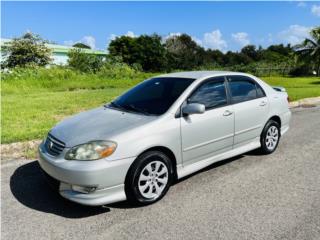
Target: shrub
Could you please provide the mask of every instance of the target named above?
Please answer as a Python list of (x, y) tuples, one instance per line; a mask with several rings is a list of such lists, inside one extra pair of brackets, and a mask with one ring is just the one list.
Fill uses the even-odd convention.
[(50, 53), (51, 55), (51, 50), (45, 46), (46, 41), (45, 41), (38, 35), (31, 33), (25, 33), (22, 37), (13, 39), (11, 42), (5, 43), (5, 45), (1, 47), (1, 51), (3, 54), (5, 60), (1, 63), (2, 67), (7, 68), (21, 67), (32, 66), (45, 66), (51, 62)]
[(82, 89), (89, 89), (120, 88), (127, 88), (135, 85), (141, 81), (155, 75), (155, 74), (140, 72), (125, 64), (121, 63), (106, 61), (97, 73), (84, 73), (74, 69), (63, 66), (52, 66), (49, 68), (41, 67), (29, 68), (25, 67), (21, 68), (19, 67), (3, 72), (1, 77), (2, 95), (16, 93), (20, 94), (25, 93), (55, 91), (72, 91)]
[(92, 72), (94, 73), (100, 70), (100, 69), (103, 65), (103, 57), (91, 54), (85, 53), (82, 49), (78, 48), (74, 48), (69, 51), (68, 54), (69, 59), (68, 60), (68, 65), (73, 68), (79, 71), (84, 72)]
[(305, 64), (301, 65), (300, 65), (293, 68), (289, 73), (290, 76), (305, 76), (312, 75), (312, 72), (310, 66), (311, 65)]
[[(107, 59), (109, 60), (105, 61), (99, 72), (97, 74), (98, 76), (114, 78), (116, 79), (123, 78), (132, 78), (136, 76), (136, 74), (141, 72), (133, 67), (132, 67), (125, 63), (118, 61), (120, 59)], [(138, 68), (140, 66), (136, 65), (134, 65)]]

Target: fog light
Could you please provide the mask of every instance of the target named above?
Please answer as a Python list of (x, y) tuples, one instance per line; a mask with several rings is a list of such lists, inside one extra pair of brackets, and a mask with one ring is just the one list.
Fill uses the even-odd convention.
[(86, 193), (90, 193), (94, 192), (97, 188), (98, 187), (88, 186), (82, 186), (72, 185), (72, 190), (77, 192)]

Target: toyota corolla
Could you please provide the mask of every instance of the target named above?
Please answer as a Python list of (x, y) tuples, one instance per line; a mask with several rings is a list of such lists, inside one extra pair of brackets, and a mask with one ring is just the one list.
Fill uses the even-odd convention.
[(170, 186), (174, 181), (197, 171), (213, 163), (259, 148), (262, 153), (269, 154), (276, 150), (281, 136), (288, 130), (291, 113), (288, 107), (288, 96), (284, 88), (270, 86), (258, 78), (244, 73), (209, 71), (173, 73), (159, 76), (144, 81), (109, 103), (95, 109), (80, 113), (61, 122), (52, 129), (39, 147), (39, 163), (49, 181), (63, 197), (75, 202), (86, 205), (103, 205), (125, 200), (129, 200), (139, 204), (149, 204), (159, 200), (166, 194)]

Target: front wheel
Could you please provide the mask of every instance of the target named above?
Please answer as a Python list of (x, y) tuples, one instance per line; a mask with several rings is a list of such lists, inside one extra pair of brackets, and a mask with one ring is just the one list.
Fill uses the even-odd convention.
[(262, 132), (260, 140), (261, 144), (261, 152), (265, 154), (269, 154), (273, 153), (276, 149), (278, 145), (280, 138), (280, 126), (276, 121), (270, 120), (269, 120), (265, 126)]
[(173, 179), (173, 175), (172, 166), (170, 159), (163, 153), (159, 151), (151, 151), (143, 154), (137, 158), (137, 159), (131, 167), (126, 178), (125, 186), (127, 198), (132, 202), (145, 205), (153, 203), (161, 199), (165, 195), (169, 188), (171, 184)]

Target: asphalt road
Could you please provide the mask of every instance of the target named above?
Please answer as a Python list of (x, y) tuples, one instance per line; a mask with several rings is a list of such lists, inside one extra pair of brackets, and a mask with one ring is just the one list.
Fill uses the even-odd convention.
[(3, 164), (1, 170), (2, 189), (1, 204), (2, 239), (101, 239), (105, 240), (114, 239), (269, 239), (320, 239), (320, 108), (295, 109), (290, 130), (282, 139), (278, 149), (274, 154), (266, 156), (253, 152), (214, 165), (177, 183), (171, 188), (166, 197), (156, 204), (147, 207), (135, 208), (125, 203), (116, 204), (106, 207), (85, 207), (66, 201), (48, 189), (41, 176), (37, 162), (31, 161), (14, 161)]

